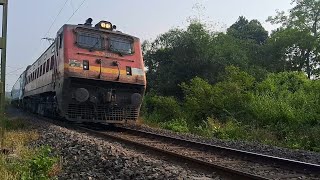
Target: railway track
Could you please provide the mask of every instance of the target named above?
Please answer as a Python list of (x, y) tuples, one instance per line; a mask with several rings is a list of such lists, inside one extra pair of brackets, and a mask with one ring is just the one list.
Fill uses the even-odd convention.
[(54, 124), (60, 126), (79, 131), (110, 140), (110, 139), (127, 144), (132, 145), (145, 151), (152, 151), (164, 156), (184, 163), (191, 167), (213, 172), (219, 172), (223, 175), (232, 179), (261, 179), (265, 180), (274, 179), (320, 179), (320, 165), (303, 162), (287, 159), (255, 153), (219, 146), (184, 139), (176, 137), (138, 130), (123, 126), (118, 126), (111, 128), (105, 125), (96, 125), (90, 124), (88, 125), (68, 123), (37, 116), (40, 119)]
[(151, 150), (177, 160), (186, 162), (190, 166), (208, 170), (217, 171), (234, 179), (320, 179), (320, 165), (302, 162), (265, 155), (249, 152), (234, 149), (182, 139), (180, 138), (168, 136), (137, 130), (126, 127), (116, 127), (115, 130), (106, 130), (101, 126), (97, 128), (95, 127), (81, 126), (79, 129), (103, 138), (113, 139), (128, 144), (147, 150)]

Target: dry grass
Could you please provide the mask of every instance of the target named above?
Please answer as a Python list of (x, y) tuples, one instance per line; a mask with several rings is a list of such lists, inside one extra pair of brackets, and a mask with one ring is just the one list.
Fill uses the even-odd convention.
[(59, 162), (55, 163), (51, 169), (48, 175), (50, 176), (48, 177), (54, 177), (58, 175), (62, 170), (62, 163), (63, 163), (61, 158), (60, 157)]
[(18, 177), (18, 173), (15, 173), (7, 170), (9, 169), (6, 167), (6, 162), (5, 164), (6, 158), (2, 155), (0, 155), (0, 179), (5, 180), (13, 180), (18, 179), (19, 175)]

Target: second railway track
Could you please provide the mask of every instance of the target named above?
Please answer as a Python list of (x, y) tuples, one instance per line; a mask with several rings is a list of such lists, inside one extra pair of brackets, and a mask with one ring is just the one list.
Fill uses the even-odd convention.
[(286, 159), (270, 156), (244, 151), (192, 141), (174, 137), (132, 129), (127, 127), (118, 126), (112, 130), (104, 130), (101, 127), (97, 129), (86, 126), (84, 127), (78, 127), (82, 130), (99, 136), (103, 138), (113, 139), (119, 141), (157, 152), (188, 163), (190, 166), (195, 167), (204, 168), (207, 170), (218, 171), (235, 179), (320, 179), (320, 165)]

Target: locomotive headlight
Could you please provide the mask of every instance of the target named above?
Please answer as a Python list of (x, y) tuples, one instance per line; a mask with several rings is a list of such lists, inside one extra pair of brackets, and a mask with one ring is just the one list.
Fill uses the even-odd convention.
[(103, 23), (105, 22), (101, 23), (100, 27), (101, 26), (103, 28), (107, 29), (111, 29), (111, 24), (109, 23)]
[(106, 29), (111, 29), (111, 24), (110, 23), (106, 23), (105, 26)]
[(96, 23), (96, 27), (99, 28), (111, 30), (113, 30), (113, 27), (111, 23), (107, 21), (100, 21), (97, 25)]

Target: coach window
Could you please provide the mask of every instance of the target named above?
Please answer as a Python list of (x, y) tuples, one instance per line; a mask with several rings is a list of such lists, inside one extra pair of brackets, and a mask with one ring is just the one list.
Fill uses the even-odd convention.
[(50, 60), (49, 58), (46, 63), (47, 63), (46, 66), (46, 72), (50, 71), (49, 70)]
[(91, 50), (102, 50), (103, 48), (102, 41), (102, 37), (98, 34), (91, 34), (82, 32), (78, 32), (77, 34), (77, 38), (76, 42), (79, 47), (84, 48)]
[(40, 67), (40, 76), (42, 76), (42, 64)]
[(51, 59), (50, 66), (50, 70), (52, 70), (54, 65), (54, 56), (52, 56)]
[(45, 74), (46, 70), (45, 72), (46, 68), (46, 62), (44, 62), (43, 67), (43, 74)]
[(40, 71), (38, 66), (37, 73), (37, 78), (41, 77), (40, 76)]

